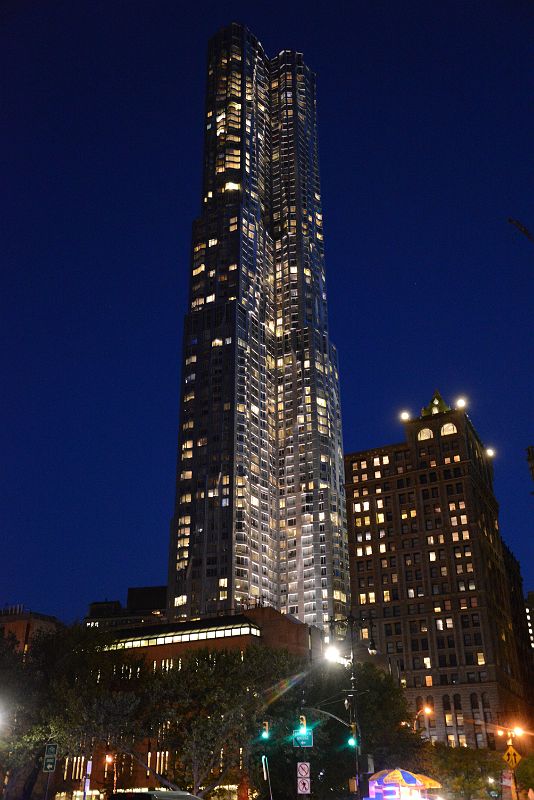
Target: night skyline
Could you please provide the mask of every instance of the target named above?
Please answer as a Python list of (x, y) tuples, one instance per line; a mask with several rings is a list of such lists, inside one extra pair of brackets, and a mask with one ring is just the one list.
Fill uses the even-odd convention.
[(512, 216), (533, 230), (534, 216), (527, 158), (532, 134), (532, 85), (528, 65), (533, 13), (527, 4), (450, 3), (446, 9), (414, 3), (402, 11), (392, 4), (363, 5), (324, 19), (302, 14), (303, 4), (284, 11), (283, 18), (237, 3), (194, 11), (186, 36), (179, 38), (181, 15), (174, 3), (56, 3), (43, 6), (8, 3), (3, 7), (2, 56), (8, 76), (2, 138), (8, 191), (4, 206), (3, 332), (6, 393), (4, 399), (4, 575), (0, 605), (17, 603), (67, 619), (83, 616), (90, 600), (125, 598), (127, 586), (165, 582), (174, 489), (181, 321), (186, 306), (190, 219), (197, 212), (201, 181), (202, 119), (207, 39), (220, 27), (241, 18), (273, 54), (288, 46), (301, 51), (318, 78), (319, 152), (322, 179), (331, 337), (338, 345), (345, 452), (360, 450), (403, 439), (397, 412), (408, 406), (415, 413), (437, 387), (448, 402), (465, 394), (473, 421), (485, 444), (496, 447), (495, 480), (502, 535), (521, 562), (526, 591), (534, 586), (531, 482), (525, 453), (534, 436), (530, 410), (533, 391), (531, 309), (534, 247), (507, 219)]

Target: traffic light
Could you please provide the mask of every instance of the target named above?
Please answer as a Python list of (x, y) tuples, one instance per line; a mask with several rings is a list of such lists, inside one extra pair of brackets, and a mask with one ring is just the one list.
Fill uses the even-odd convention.
[(265, 720), (265, 721), (262, 722), (262, 727), (261, 738), (265, 740), (269, 738), (269, 722)]
[(307, 729), (306, 722), (306, 718), (304, 715), (300, 715), (299, 718), (299, 730), (300, 734), (305, 734)]
[(351, 723), (350, 727), (351, 729), (351, 733), (347, 741), (348, 746), (353, 748), (357, 747), (358, 743), (357, 731), (357, 727), (356, 723)]

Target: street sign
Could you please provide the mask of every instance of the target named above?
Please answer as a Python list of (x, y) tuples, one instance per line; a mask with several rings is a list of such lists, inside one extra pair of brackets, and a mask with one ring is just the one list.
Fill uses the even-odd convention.
[(297, 778), (310, 778), (310, 762), (297, 762)]
[(45, 752), (43, 762), (43, 772), (48, 773), (54, 772), (56, 767), (56, 760), (58, 749), (58, 743), (49, 743), (45, 745)]
[(311, 782), (310, 778), (299, 778), (297, 781), (297, 791), (299, 795), (303, 794), (306, 795), (310, 794), (311, 790)]
[(312, 729), (307, 729), (303, 732), (299, 729), (293, 730), (293, 747), (313, 747), (313, 733)]
[(503, 770), (502, 773), (501, 778), (501, 782), (502, 786), (507, 787), (511, 787), (512, 785), (513, 779), (513, 775), (512, 771), (508, 770)]
[(508, 765), (510, 769), (514, 770), (517, 766), (522, 758), (520, 754), (510, 745), (502, 756), (505, 761)]

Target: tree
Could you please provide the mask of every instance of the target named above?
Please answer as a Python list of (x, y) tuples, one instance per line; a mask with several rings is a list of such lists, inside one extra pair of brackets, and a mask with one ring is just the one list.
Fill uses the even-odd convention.
[(141, 660), (125, 658), (123, 654), (108, 649), (111, 640), (108, 634), (76, 625), (37, 635), (26, 658), (22, 657), (13, 641), (0, 640), (0, 703), (8, 710), (9, 721), (0, 740), (0, 766), (7, 778), (4, 796), (7, 800), (12, 796), (25, 800), (29, 800), (41, 769), (45, 743), (52, 741), (58, 744), (60, 757), (68, 753), (90, 754), (95, 743), (108, 744), (117, 751), (128, 752), (135, 757), (135, 744), (144, 734), (143, 724), (151, 706), (150, 693), (151, 687), (150, 674)]
[[(263, 797), (267, 797), (267, 788), (263, 780), (260, 767), (260, 754), (266, 753), (272, 766), (271, 773), (273, 795), (282, 796), (287, 793), (287, 786), (295, 786), (297, 760), (310, 761), (313, 797), (324, 798), (347, 793), (349, 779), (356, 772), (356, 750), (349, 746), (348, 712), (345, 703), (350, 682), (347, 670), (342, 667), (318, 663), (307, 673), (306, 678), (269, 709), (273, 719), (273, 735), (268, 743), (257, 742), (255, 746), (255, 767), (251, 773), (255, 787)], [(419, 737), (402, 724), (408, 715), (404, 694), (391, 677), (370, 664), (356, 665), (356, 693), (357, 715), (361, 731), (360, 774), (366, 771), (368, 755), (373, 755), (376, 769), (405, 763), (407, 758), (413, 758), (424, 746)], [(305, 707), (307, 725), (313, 729), (313, 748), (301, 751), (293, 746), (291, 734), (296, 727), (301, 705)]]
[(39, 725), (39, 705), (42, 695), (40, 678), (29, 658), (25, 657), (14, 636), (5, 636), (0, 632), (0, 706), (2, 713), (2, 724), (0, 728), (0, 772), (3, 776), (4, 797), (9, 799), (16, 785), (18, 795), (24, 800), (29, 798), (39, 772), (39, 749), (30, 733)]
[(170, 774), (174, 782), (200, 796), (210, 793), (231, 775), (236, 777), (242, 765), (247, 765), (252, 741), (257, 735), (269, 701), (269, 689), (275, 681), (301, 669), (301, 662), (281, 651), (275, 651), (262, 647), (252, 647), (244, 651), (199, 652), (183, 660), (180, 667), (169, 671), (164, 678), (164, 699), (159, 724), (159, 745), (175, 754), (170, 769)]
[(441, 743), (433, 745), (432, 752), (433, 758), (432, 775), (438, 779), (449, 792), (458, 797), (467, 800), (487, 795), (488, 783), (488, 777), (498, 781), (502, 770), (502, 757), (494, 751), (483, 749), (475, 749), (464, 747), (449, 747)]
[(534, 790), (534, 755), (524, 756), (520, 762), (515, 772), (517, 784), (520, 789), (526, 792), (530, 789)]

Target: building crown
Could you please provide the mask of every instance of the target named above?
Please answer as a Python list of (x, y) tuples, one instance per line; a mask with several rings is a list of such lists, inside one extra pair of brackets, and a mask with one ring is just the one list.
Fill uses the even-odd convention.
[(437, 414), (452, 411), (451, 407), (444, 401), (439, 391), (435, 389), (432, 399), (428, 405), (421, 410), (421, 417), (425, 417)]

